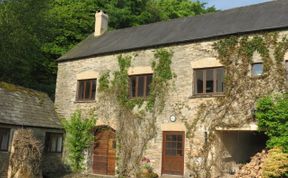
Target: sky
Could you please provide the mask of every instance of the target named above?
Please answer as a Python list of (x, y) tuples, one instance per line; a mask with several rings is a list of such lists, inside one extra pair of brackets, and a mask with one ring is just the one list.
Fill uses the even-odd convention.
[(206, 2), (208, 7), (213, 5), (218, 9), (222, 10), (229, 9), (237, 7), (245, 6), (255, 4), (270, 1), (268, 0), (199, 0), (202, 2)]

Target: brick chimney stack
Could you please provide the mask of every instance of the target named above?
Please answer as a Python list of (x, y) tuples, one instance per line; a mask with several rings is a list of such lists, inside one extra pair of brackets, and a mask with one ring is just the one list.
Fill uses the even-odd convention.
[(94, 36), (96, 37), (100, 36), (106, 32), (108, 28), (108, 20), (109, 18), (107, 14), (106, 14), (101, 10), (99, 11), (97, 11), (95, 15), (95, 29)]

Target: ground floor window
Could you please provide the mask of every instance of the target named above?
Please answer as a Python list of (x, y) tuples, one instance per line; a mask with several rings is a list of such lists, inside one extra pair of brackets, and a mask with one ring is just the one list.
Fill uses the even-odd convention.
[(46, 152), (55, 153), (62, 153), (63, 147), (63, 134), (61, 133), (52, 133), (48, 132), (46, 133), (45, 148)]
[(0, 128), (0, 151), (8, 151), (9, 144), (10, 130), (9, 128)]

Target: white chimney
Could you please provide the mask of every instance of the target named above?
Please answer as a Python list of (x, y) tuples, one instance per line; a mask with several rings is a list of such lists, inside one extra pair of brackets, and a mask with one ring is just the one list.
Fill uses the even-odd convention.
[(95, 29), (94, 36), (96, 36), (96, 37), (101, 35), (107, 31), (108, 27), (108, 18), (109, 18), (107, 14), (106, 14), (101, 10), (102, 11), (97, 11), (95, 15)]

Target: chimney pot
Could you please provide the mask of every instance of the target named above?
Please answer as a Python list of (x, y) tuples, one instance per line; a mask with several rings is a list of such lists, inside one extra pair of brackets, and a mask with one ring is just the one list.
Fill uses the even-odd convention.
[(100, 36), (106, 32), (108, 28), (108, 19), (109, 19), (108, 15), (103, 12), (102, 10), (98, 10), (97, 12), (96, 10), (95, 19), (95, 29), (94, 36)]

